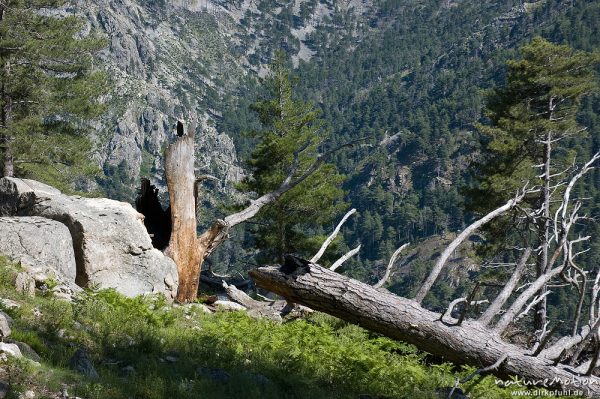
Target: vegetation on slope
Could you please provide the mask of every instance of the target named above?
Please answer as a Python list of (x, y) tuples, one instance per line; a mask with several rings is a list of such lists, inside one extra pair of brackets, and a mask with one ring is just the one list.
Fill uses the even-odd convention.
[[(65, 389), (70, 393), (88, 399), (111, 398), (357, 398), (361, 395), (373, 398), (437, 398), (443, 388), (453, 386), (456, 379), (470, 374), (473, 370), (434, 361), (411, 346), (372, 334), (360, 328), (321, 314), (316, 314), (307, 319), (289, 321), (279, 324), (264, 320), (254, 320), (241, 313), (205, 314), (197, 304), (184, 307), (168, 305), (156, 297), (126, 298), (112, 291), (85, 292), (73, 303), (42, 295), (32, 298), (17, 294), (11, 286), (17, 267), (0, 257), (0, 297), (11, 299), (22, 305), (17, 309), (2, 308), (14, 318), (12, 338), (28, 344), (42, 356), (40, 364), (10, 358), (0, 366), (0, 372), (10, 383), (10, 397), (15, 398), (22, 392), (32, 389), (39, 397), (54, 398)], [(473, 398), (510, 398), (510, 390), (496, 387), (493, 377), (473, 380), (462, 387)], [(89, 379), (69, 369), (69, 359), (78, 348), (85, 348), (100, 376), (96, 379)]]

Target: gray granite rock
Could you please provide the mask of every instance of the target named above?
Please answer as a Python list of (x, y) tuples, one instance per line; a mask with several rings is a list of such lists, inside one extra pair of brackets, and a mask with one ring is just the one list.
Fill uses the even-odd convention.
[(13, 216), (34, 216), (53, 220), (66, 226), (72, 239), (76, 269), (75, 280), (79, 286), (94, 286), (100, 288), (114, 288), (123, 294), (130, 296), (151, 293), (161, 293), (171, 299), (176, 295), (178, 280), (176, 267), (173, 261), (152, 246), (151, 240), (143, 224), (143, 216), (127, 203), (101, 198), (87, 198), (65, 195), (49, 186), (30, 180), (3, 177), (0, 181), (0, 202), (14, 205), (3, 207), (0, 212), (11, 212)]
[(80, 348), (73, 355), (70, 360), (70, 367), (74, 370), (81, 374), (93, 379), (97, 379), (99, 376), (93, 365), (91, 360), (89, 356), (85, 350)]
[[(55, 270), (68, 280), (75, 281), (76, 267), (71, 235), (68, 228), (63, 223), (40, 217), (0, 217), (0, 253), (22, 263), (22, 266), (30, 266), (34, 268), (50, 268)], [(0, 188), (0, 196), (2, 192)]]

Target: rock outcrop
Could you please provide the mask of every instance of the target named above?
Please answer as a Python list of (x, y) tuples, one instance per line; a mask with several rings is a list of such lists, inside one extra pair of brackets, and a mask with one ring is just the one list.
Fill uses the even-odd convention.
[[(9, 178), (2, 178), (0, 182), (0, 216), (17, 216), (26, 223), (34, 216), (39, 223), (40, 218), (54, 221), (67, 228), (72, 241), (75, 264), (75, 280), (79, 286), (92, 286), (100, 288), (114, 288), (122, 294), (130, 296), (155, 292), (164, 294), (168, 298), (173, 298), (177, 290), (178, 278), (175, 263), (152, 246), (151, 240), (143, 224), (143, 216), (133, 209), (130, 204), (101, 198), (87, 198), (65, 195), (51, 187), (32, 180)], [(11, 226), (12, 230), (26, 231), (25, 227), (18, 227)], [(8, 218), (11, 222), (4, 225), (11, 225), (15, 218)], [(25, 240), (36, 240), (35, 235)], [(28, 255), (36, 258), (34, 251)], [(65, 230), (61, 226), (57, 231)]]
[(72, 239), (69, 229), (62, 223), (42, 217), (0, 217), (0, 253), (16, 261), (23, 263), (31, 263), (30, 258), (35, 259), (35, 265), (53, 269), (70, 281), (75, 281), (76, 275), (76, 266)]

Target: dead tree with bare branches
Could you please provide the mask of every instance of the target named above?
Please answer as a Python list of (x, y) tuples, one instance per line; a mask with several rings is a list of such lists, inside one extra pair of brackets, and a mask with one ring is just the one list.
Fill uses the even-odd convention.
[[(564, 190), (553, 190), (554, 195), (561, 198), (550, 198), (556, 204), (549, 226), (548, 242), (544, 243), (548, 251), (548, 261), (544, 272), (530, 279), (525, 272), (533, 252), (542, 248), (514, 249), (521, 254), (512, 275), (494, 298), (477, 298), (473, 295), (455, 299), (443, 313), (432, 312), (422, 306), (422, 302), (445, 268), (449, 256), (468, 236), (491, 220), (517, 207), (528, 218), (540, 217), (539, 209), (528, 209), (523, 200), (527, 195), (541, 191), (543, 187), (525, 188), (505, 204), (470, 225), (444, 250), (414, 299), (404, 298), (346, 277), (318, 265), (314, 262), (288, 257), (284, 265), (258, 268), (249, 272), (257, 285), (285, 297), (288, 301), (301, 304), (333, 315), (396, 339), (415, 344), (418, 348), (456, 363), (474, 365), (480, 369), (470, 379), (481, 373), (492, 373), (501, 378), (518, 377), (530, 384), (556, 389), (578, 389), (593, 397), (600, 397), (600, 379), (594, 373), (599, 358), (600, 298), (600, 270), (593, 273), (578, 266), (576, 258), (586, 251), (581, 247), (592, 237), (576, 232), (574, 226), (588, 219), (580, 214), (582, 201), (572, 198), (573, 188), (600, 158), (599, 152), (562, 183)], [(532, 309), (553, 292), (544, 288), (564, 281), (572, 286), (577, 309), (566, 329), (560, 321), (548, 320), (543, 329), (536, 331), (537, 338), (532, 345), (526, 347), (510, 342), (505, 335), (510, 325), (518, 325), (524, 327), (533, 321)], [(490, 303), (482, 314), (468, 314), (470, 305)], [(466, 304), (457, 318), (453, 317), (453, 309), (461, 303)], [(393, 258), (385, 274), (393, 267)], [(589, 304), (589, 309), (585, 312), (584, 302)]]
[(185, 129), (184, 122), (178, 122), (176, 139), (167, 149), (165, 156), (165, 174), (168, 188), (170, 204), (170, 223), (161, 208), (158, 207), (157, 191), (151, 187), (147, 181), (143, 181), (141, 195), (136, 202), (138, 208), (146, 216), (145, 224), (161, 231), (151, 231), (155, 238), (160, 233), (164, 234), (166, 229), (170, 235), (167, 241), (162, 237), (162, 242), (169, 244), (162, 248), (165, 254), (172, 258), (177, 265), (180, 283), (177, 298), (178, 302), (190, 302), (196, 300), (201, 267), (204, 261), (211, 253), (228, 239), (230, 231), (233, 227), (245, 222), (257, 215), (262, 208), (274, 202), (287, 192), (301, 183), (318, 170), (333, 153), (362, 141), (357, 140), (318, 154), (308, 166), (301, 167), (299, 158), (306, 147), (299, 147), (294, 154), (294, 159), (287, 176), (276, 189), (250, 201), (244, 209), (217, 220), (202, 234), (197, 235), (197, 191), (199, 182), (212, 176), (195, 176), (194, 163), (195, 145), (194, 136), (196, 128), (194, 121)]

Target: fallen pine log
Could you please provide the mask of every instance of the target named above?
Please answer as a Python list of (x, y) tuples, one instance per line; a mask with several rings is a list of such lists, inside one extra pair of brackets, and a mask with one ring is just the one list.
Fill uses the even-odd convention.
[(460, 323), (455, 319), (427, 310), (414, 300), (400, 297), (344, 276), (313, 263), (289, 256), (284, 265), (263, 267), (249, 271), (257, 286), (282, 296), (291, 302), (298, 303), (329, 314), (392, 338), (413, 344), (420, 349), (457, 364), (467, 364), (484, 369), (505, 381), (516, 375), (523, 384), (541, 386), (553, 389), (580, 390), (589, 396), (600, 398), (600, 379), (594, 376), (584, 376), (577, 373), (570, 367), (539, 356), (534, 356), (526, 349), (504, 341), (497, 332), (477, 321), (465, 319)]

